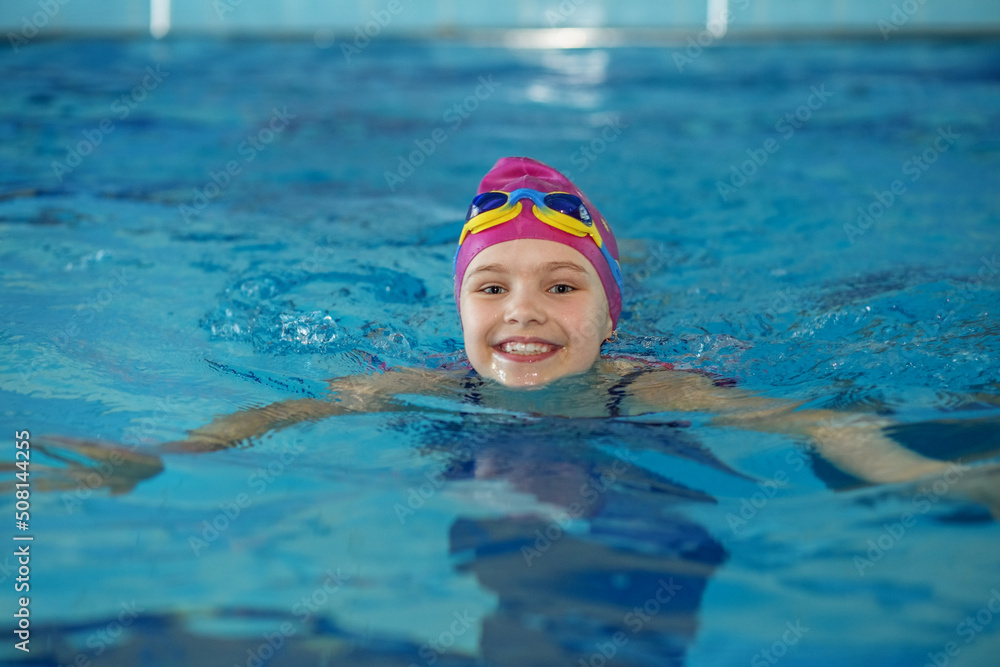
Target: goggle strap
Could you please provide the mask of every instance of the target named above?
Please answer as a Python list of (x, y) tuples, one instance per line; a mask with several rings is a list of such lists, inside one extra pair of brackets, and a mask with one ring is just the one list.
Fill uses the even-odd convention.
[(605, 258), (608, 263), (614, 279), (619, 289), (620, 294), (624, 295), (624, 283), (619, 264), (611, 255), (605, 246), (601, 245), (600, 249)]

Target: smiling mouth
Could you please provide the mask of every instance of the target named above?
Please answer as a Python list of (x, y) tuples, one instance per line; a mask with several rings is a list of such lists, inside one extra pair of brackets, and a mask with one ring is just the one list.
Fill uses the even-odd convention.
[(509, 341), (498, 345), (501, 350), (509, 354), (528, 356), (533, 356), (547, 353), (553, 350), (554, 346), (542, 343), (526, 343)]
[(550, 343), (538, 341), (516, 341), (508, 340), (497, 344), (494, 348), (502, 356), (508, 359), (516, 361), (539, 361), (555, 354), (562, 349), (562, 346)]

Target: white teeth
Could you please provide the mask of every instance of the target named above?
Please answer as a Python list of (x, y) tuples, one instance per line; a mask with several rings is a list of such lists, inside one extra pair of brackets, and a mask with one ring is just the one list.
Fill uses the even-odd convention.
[(502, 344), (501, 349), (507, 353), (527, 356), (532, 355), (543, 354), (551, 351), (552, 346), (544, 344), (534, 343), (507, 342)]

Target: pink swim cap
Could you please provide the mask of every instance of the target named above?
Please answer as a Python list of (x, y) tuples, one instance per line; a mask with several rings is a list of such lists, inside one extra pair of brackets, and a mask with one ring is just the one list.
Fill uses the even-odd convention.
[[(478, 253), (495, 244), (518, 239), (538, 239), (558, 242), (577, 250), (592, 264), (601, 280), (607, 299), (613, 327), (616, 327), (621, 311), (621, 293), (609, 263), (591, 236), (579, 237), (556, 228), (538, 219), (532, 211), (532, 201), (527, 201), (519, 215), (511, 220), (476, 233), (467, 235), (463, 244), (458, 248), (455, 261), (454, 296), (459, 309), (462, 282), (468, 266)], [(565, 192), (580, 197), (599, 230), (604, 246), (617, 263), (619, 255), (615, 238), (605, 219), (581, 190), (557, 170), (536, 160), (525, 157), (506, 157), (500, 159), (481, 181), (477, 194), (494, 191), (511, 192), (520, 188), (533, 189), (544, 193)]]

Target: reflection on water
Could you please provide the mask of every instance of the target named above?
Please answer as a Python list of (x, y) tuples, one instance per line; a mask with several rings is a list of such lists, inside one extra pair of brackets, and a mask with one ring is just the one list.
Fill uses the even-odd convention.
[[(498, 611), (484, 620), (481, 649), (485, 658), (500, 664), (547, 665), (616, 658), (622, 664), (679, 665), (696, 629), (700, 600), (708, 578), (725, 557), (724, 548), (682, 510), (687, 503), (714, 502), (709, 495), (645, 471), (632, 463), (632, 453), (647, 447), (663, 452), (698, 450), (684, 429), (661, 428), (658, 433), (626, 423), (592, 422), (585, 424), (549, 421), (543, 425), (513, 425), (491, 431), (489, 439), (475, 446), (475, 467), (469, 474), (505, 479), (517, 489), (559, 508), (548, 521), (530, 515), (481, 520), (459, 518), (450, 531), (451, 550), (470, 559), (461, 568), (474, 573), (480, 583), (499, 595)], [(589, 444), (611, 439), (623, 444), (612, 455), (592, 450)], [(584, 518), (582, 527), (572, 522)]]

